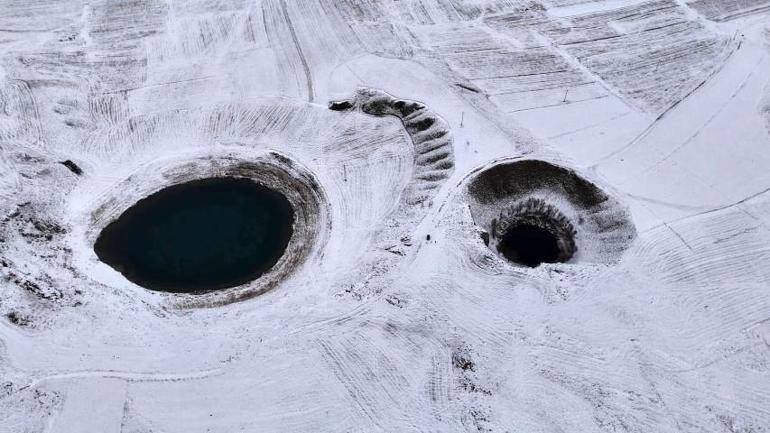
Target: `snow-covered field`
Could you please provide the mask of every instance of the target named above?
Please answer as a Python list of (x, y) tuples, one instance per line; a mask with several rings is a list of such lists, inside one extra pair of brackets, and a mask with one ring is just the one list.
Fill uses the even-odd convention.
[[(770, 432), (770, 1), (753, 0), (0, 0), (0, 433), (473, 432), (561, 433)], [(97, 259), (92, 246), (101, 228), (142, 197), (185, 180), (224, 175), (246, 176), (288, 190), (300, 209), (289, 251), (270, 273), (244, 286), (201, 295), (159, 293), (140, 288)], [(527, 211), (546, 213), (577, 249), (568, 261), (531, 268), (509, 263), (497, 250), (496, 230)]]

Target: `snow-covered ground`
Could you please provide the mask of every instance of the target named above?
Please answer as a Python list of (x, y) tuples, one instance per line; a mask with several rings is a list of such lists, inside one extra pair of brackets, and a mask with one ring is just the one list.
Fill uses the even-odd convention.
[[(0, 1), (0, 433), (363, 432), (769, 432), (770, 421), (770, 3), (760, 0), (94, 0)], [(91, 246), (100, 229), (141, 197), (185, 179), (236, 174), (267, 182), (266, 166), (286, 174), (285, 185), (304, 203), (290, 252), (273, 273), (244, 286), (206, 295), (161, 294), (138, 287), (98, 260)], [(497, 216), (508, 215), (530, 199), (574, 224), (577, 251), (568, 262), (531, 268), (511, 264), (487, 245)], [(329, 110), (328, 101), (349, 101), (342, 109)]]

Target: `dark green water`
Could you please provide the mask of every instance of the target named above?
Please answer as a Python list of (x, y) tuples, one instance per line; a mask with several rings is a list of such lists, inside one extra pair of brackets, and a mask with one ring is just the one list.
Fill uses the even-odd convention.
[(236, 178), (211, 178), (172, 186), (140, 200), (104, 229), (93, 246), (99, 259), (120, 272), (129, 280), (148, 289), (180, 293), (215, 290), (240, 285), (257, 278), (270, 269), (282, 256), (291, 237), (294, 214), (293, 208), (285, 197), (279, 193), (246, 179)]

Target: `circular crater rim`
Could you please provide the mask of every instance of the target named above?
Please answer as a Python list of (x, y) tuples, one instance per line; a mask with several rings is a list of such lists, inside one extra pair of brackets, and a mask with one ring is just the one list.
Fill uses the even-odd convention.
[(245, 300), (261, 295), (273, 289), (297, 271), (309, 258), (322, 254), (331, 226), (329, 205), (324, 190), (310, 170), (291, 157), (274, 151), (264, 151), (257, 154), (236, 154), (232, 152), (215, 155), (188, 156), (183, 159), (150, 162), (105, 191), (91, 208), (83, 235), (91, 257), (85, 265), (90, 272), (108, 267), (114, 276), (118, 271), (101, 262), (93, 250), (96, 241), (103, 229), (140, 200), (174, 185), (211, 178), (244, 178), (279, 193), (287, 199), (294, 211), (292, 233), (283, 254), (271, 268), (255, 279), (236, 286), (192, 293), (163, 292), (143, 287), (123, 277), (111, 277), (102, 270), (97, 271), (96, 281), (122, 289), (141, 292), (157, 298), (175, 308), (200, 308), (215, 307)]
[[(480, 231), (482, 243), (504, 261), (514, 266), (537, 267), (541, 264), (570, 265), (581, 263), (610, 264), (618, 262), (636, 236), (636, 230), (628, 208), (616, 199), (609, 189), (556, 162), (529, 157), (515, 157), (491, 161), (469, 172), (461, 182), (464, 186), (463, 192), (472, 222)], [(519, 233), (544, 241), (542, 260), (537, 259), (536, 251), (530, 256), (520, 260), (521, 254), (510, 254), (510, 239), (504, 239), (509, 230), (517, 226), (530, 227), (529, 233)]]
[(499, 218), (492, 221), (492, 241), (496, 250), (509, 261), (521, 265), (534, 268), (542, 264), (555, 263), (565, 263), (572, 259), (577, 250), (575, 239), (576, 231), (572, 223), (558, 209), (539, 199), (531, 198), (517, 203), (502, 211)]

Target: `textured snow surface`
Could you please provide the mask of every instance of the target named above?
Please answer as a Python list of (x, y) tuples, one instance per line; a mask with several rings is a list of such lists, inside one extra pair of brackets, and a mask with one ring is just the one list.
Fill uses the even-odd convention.
[[(0, 433), (453, 432), (694, 432), (765, 433), (770, 428), (770, 2), (759, 0), (92, 0), (0, 0)], [(243, 286), (207, 295), (162, 294), (136, 286), (96, 258), (92, 245), (101, 228), (142, 197), (184, 180), (223, 175), (245, 176), (286, 191), (300, 210), (289, 252), (268, 275)], [(551, 212), (574, 226), (577, 252), (568, 262), (529, 268), (510, 263), (494, 250), (494, 229), (523, 211)]]

